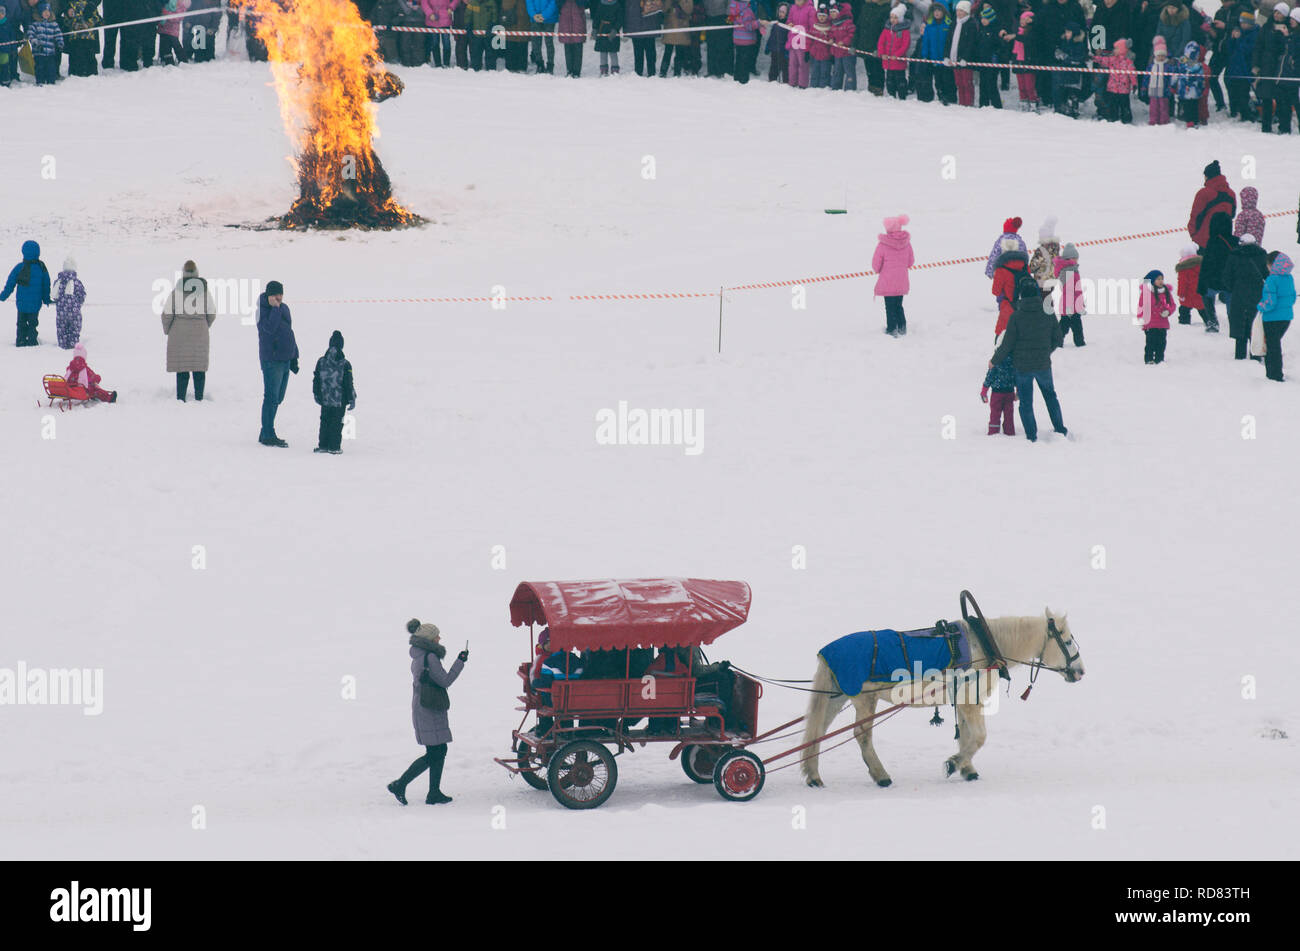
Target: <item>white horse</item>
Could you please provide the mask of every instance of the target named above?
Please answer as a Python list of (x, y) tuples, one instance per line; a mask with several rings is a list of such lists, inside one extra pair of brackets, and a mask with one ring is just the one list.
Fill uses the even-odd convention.
[[(1025, 664), (1055, 670), (1070, 684), (1084, 677), (1084, 666), (1064, 613), (1056, 615), (1048, 608), (1042, 616), (1000, 617), (986, 621), (994, 648), (1009, 667)], [(855, 723), (873, 715), (880, 699), (889, 704), (901, 702), (911, 705), (935, 705), (933, 692), (923, 701), (919, 691), (909, 692), (909, 684), (866, 682), (853, 698), (844, 694), (825, 660), (819, 654), (807, 713), (804, 742), (810, 744), (801, 768), (808, 786), (824, 786), (818, 767), (820, 738), (826, 735), (835, 716), (851, 701), (856, 712)], [(946, 776), (959, 771), (966, 780), (979, 779), (971, 759), (984, 744), (987, 734), (982, 704), (966, 690), (956, 703), (960, 750), (944, 762)], [(893, 782), (873, 748), (871, 720), (854, 731), (872, 779), (882, 788)], [(988, 657), (976, 637), (970, 636), (971, 670), (993, 666), (994, 660)], [(985, 675), (982, 697), (998, 687), (997, 675)]]

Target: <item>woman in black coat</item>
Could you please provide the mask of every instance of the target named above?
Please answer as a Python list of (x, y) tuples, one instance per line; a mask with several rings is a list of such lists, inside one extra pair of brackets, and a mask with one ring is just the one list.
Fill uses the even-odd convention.
[(1210, 219), (1207, 242), (1203, 256), (1197, 290), (1203, 299), (1207, 316), (1206, 332), (1219, 332), (1219, 326), (1215, 309), (1215, 294), (1222, 294), (1227, 308), (1231, 292), (1224, 275), (1225, 266), (1228, 256), (1238, 245), (1238, 239), (1232, 235), (1232, 219), (1226, 212), (1216, 212)]
[(1269, 274), (1269, 264), (1266, 252), (1256, 243), (1253, 235), (1249, 233), (1241, 236), (1238, 247), (1228, 255), (1224, 269), (1224, 279), (1229, 297), (1228, 314), (1230, 334), (1235, 343), (1235, 359), (1246, 359), (1251, 327), (1262, 296), (1264, 282)]

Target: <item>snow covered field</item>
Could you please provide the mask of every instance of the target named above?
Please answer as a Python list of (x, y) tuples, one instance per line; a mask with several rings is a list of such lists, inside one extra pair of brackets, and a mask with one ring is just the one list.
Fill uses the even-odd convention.
[[(1291, 668), (1300, 658), (1290, 613), (1300, 521), (1292, 494), (1300, 386), (1266, 384), (1259, 364), (1233, 362), (1228, 338), (1174, 326), (1165, 366), (1142, 365), (1142, 335), (1127, 316), (1085, 317), (1089, 346), (1055, 355), (1056, 386), (1075, 442), (984, 436), (987, 408), (978, 400), (995, 318), (982, 264), (913, 271), (906, 339), (889, 339), (871, 279), (809, 284), (803, 311), (786, 288), (727, 293), (723, 355), (717, 355), (717, 300), (569, 302), (569, 294), (688, 291), (868, 269), (882, 215), (907, 212), (918, 263), (986, 254), (1005, 217), (1022, 215), (1027, 241), (1050, 212), (1067, 242), (1181, 226), (1206, 163), (1217, 157), (1235, 188), (1256, 184), (1262, 211), (1294, 209), (1300, 178), (1293, 142), (1224, 123), (1205, 130), (1129, 127), (708, 80), (657, 82), (402, 70), (406, 94), (379, 107), (380, 152), (402, 203), (434, 222), (407, 232), (290, 234), (233, 229), (284, 212), (296, 193), (266, 65), (224, 63), (79, 80), (2, 97), (8, 134), (0, 142), (0, 263), (7, 273), (24, 238), (38, 239), (52, 274), (72, 252), (89, 293), (82, 341), (120, 403), (65, 413), (37, 408), (41, 375), (66, 366), (47, 308), (38, 349), (0, 348), (0, 666), (103, 668), (103, 714), (56, 706), (0, 706), (0, 856), (20, 858), (777, 858), (1283, 858), (1296, 854), (1299, 763)], [(507, 752), (526, 632), (509, 627), (507, 603), (518, 581), (665, 575), (744, 579), (754, 587), (751, 620), (709, 651), (771, 677), (809, 677), (821, 646), (854, 629), (922, 626), (957, 614), (957, 591), (970, 587), (989, 616), (1067, 609), (1089, 673), (1077, 686), (1046, 673), (1025, 704), (1023, 670), (991, 721), (976, 784), (941, 778), (953, 733), (910, 711), (880, 728), (876, 745), (895, 786), (876, 788), (852, 745), (823, 757), (824, 790), (804, 788), (794, 769), (771, 773), (759, 798), (741, 806), (687, 780), (659, 745), (622, 757), (615, 795), (596, 812), (572, 813), (491, 762)], [(282, 280), (304, 358), (276, 423), (290, 450), (256, 444), (261, 388), (255, 329), (233, 313), (214, 324), (207, 400), (178, 404), (152, 296), (190, 257), (208, 279)], [(470, 640), (471, 662), (454, 689), (446, 807), (425, 807), (419, 780), (404, 810), (383, 790), (414, 756), (405, 622), (412, 615), (439, 624), (453, 653)], [(340, 457), (317, 456), (309, 370), (335, 328), (345, 333), (359, 393), (355, 436)], [(619, 404), (702, 410), (704, 447), (597, 445), (595, 414)], [(1173, 267), (1186, 235), (1080, 248), (1082, 277), (1126, 280)], [(482, 304), (346, 303), (357, 299), (490, 296), (496, 288), (553, 302)], [(761, 728), (798, 716), (805, 695), (768, 688)], [(1264, 246), (1295, 252), (1295, 217), (1270, 218)], [(1285, 340), (1290, 373), (1300, 376), (1300, 340)]]

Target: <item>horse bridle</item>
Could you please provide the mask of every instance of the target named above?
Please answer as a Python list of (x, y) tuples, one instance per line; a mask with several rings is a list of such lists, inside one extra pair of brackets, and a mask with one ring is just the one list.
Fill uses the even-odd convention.
[[(1046, 634), (1043, 649), (1035, 660), (1026, 664), (1029, 668), (1029, 686), (1021, 697), (1026, 700), (1036, 681), (1038, 673), (1042, 668), (1061, 673), (1067, 683), (1072, 683), (1077, 679), (1072, 670), (1071, 664), (1082, 657), (1077, 648), (1071, 657), (1070, 646), (1074, 645), (1074, 638), (1071, 633), (1068, 644), (1065, 637), (1057, 627), (1054, 618), (1048, 617)], [(1049, 641), (1055, 640), (1064, 658), (1064, 666), (1060, 667), (1044, 664), (1043, 659)]]

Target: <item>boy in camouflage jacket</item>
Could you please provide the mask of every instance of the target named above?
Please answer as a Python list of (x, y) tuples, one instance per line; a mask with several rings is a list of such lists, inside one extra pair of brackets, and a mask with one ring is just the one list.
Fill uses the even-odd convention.
[(317, 361), (313, 378), (313, 395), (321, 410), (318, 446), (314, 451), (336, 454), (341, 453), (341, 440), (344, 411), (355, 409), (356, 397), (351, 364), (343, 354), (344, 338), (338, 330), (332, 333), (326, 354)]

